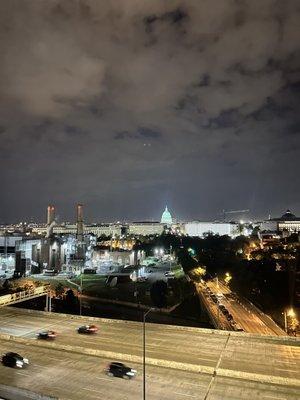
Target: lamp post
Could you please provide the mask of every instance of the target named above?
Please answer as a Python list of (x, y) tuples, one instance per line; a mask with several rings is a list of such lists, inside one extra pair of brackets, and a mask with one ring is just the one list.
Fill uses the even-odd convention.
[(285, 332), (288, 333), (287, 324), (287, 314), (285, 309), (283, 315), (284, 313), (284, 322)]
[(79, 313), (81, 317), (82, 314), (82, 288), (83, 284), (82, 269), (81, 267), (80, 283), (80, 308)]
[(143, 400), (146, 400), (146, 359), (145, 361), (146, 355), (146, 344), (145, 327), (146, 317), (151, 311), (155, 310), (154, 308), (150, 308), (145, 312), (143, 314)]

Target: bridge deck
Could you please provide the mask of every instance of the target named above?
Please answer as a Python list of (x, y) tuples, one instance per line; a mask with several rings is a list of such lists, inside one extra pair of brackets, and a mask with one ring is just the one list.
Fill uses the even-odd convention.
[[(212, 373), (203, 374), (179, 369), (148, 366), (148, 398), (153, 400), (158, 398), (175, 400), (191, 398), (215, 400), (250, 399), (287, 400), (300, 398), (300, 362), (299, 339), (284, 338), (170, 326), (155, 324), (147, 324), (146, 330), (147, 350), (147, 358), (163, 360), (171, 365), (175, 362), (187, 363), (192, 369), (198, 366), (217, 372), (216, 378)], [(91, 322), (88, 318), (33, 312), (10, 307), (0, 309), (0, 333), (15, 335), (25, 343), (0, 339), (0, 351), (17, 350), (31, 359), (33, 363), (27, 371), (16, 371), (0, 367), (0, 383), (7, 383), (11, 380), (17, 386), (28, 388), (32, 385), (35, 390), (67, 399), (88, 398), (115, 399), (141, 399), (141, 367), (137, 359), (129, 364), (137, 367), (139, 374), (136, 381), (128, 382), (108, 378), (102, 372), (109, 359), (82, 355), (78, 349), (89, 349), (95, 351), (108, 351), (127, 356), (142, 356), (142, 328), (141, 323), (105, 320), (92, 321), (99, 326), (99, 334), (89, 337), (78, 335), (75, 330), (80, 324)], [(37, 346), (36, 333), (47, 328), (56, 330), (59, 334), (54, 346), (75, 346), (77, 353), (50, 348)]]

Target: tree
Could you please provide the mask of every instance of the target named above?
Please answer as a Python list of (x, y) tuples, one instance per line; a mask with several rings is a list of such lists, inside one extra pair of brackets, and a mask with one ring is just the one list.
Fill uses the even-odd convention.
[(78, 299), (74, 294), (73, 290), (72, 289), (68, 289), (66, 293), (65, 302), (67, 310), (71, 312), (76, 312), (78, 308)]
[(64, 285), (61, 282), (57, 283), (57, 284), (54, 289), (55, 291), (55, 295), (58, 297), (62, 297), (65, 291), (65, 289)]
[(158, 280), (153, 283), (150, 289), (150, 294), (152, 302), (155, 307), (162, 308), (167, 306), (167, 294), (168, 292), (167, 283), (161, 280)]

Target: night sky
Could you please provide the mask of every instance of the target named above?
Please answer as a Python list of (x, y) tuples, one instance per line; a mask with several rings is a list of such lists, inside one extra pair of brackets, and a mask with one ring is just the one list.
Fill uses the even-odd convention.
[(35, 219), (43, 222), (48, 202), (56, 205), (60, 220), (74, 219), (76, 202), (85, 204), (85, 218), (91, 221), (136, 220), (158, 219), (166, 203), (177, 219), (221, 219), (221, 210), (250, 209), (253, 217), (279, 216), (288, 208), (300, 216), (300, 181), (299, 177), (300, 141), (300, 0), (118, 0), (33, 0), (2, 0), (0, 4), (0, 147), (0, 222)]

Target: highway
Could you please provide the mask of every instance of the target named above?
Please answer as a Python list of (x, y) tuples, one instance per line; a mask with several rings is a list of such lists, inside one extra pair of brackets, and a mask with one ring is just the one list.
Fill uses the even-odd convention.
[[(222, 281), (210, 280), (207, 285), (215, 295), (222, 295), (219, 299), (219, 303), (224, 305), (233, 317), (234, 321), (246, 332), (267, 335), (271, 335), (286, 336), (285, 331), (278, 326), (274, 321), (251, 303), (245, 299), (241, 299), (229, 289), (227, 285)], [(204, 290), (205, 286), (199, 283), (198, 288), (208, 299), (209, 305), (216, 315), (217, 304), (210, 301), (209, 303), (209, 295)], [(231, 329), (229, 324), (229, 328), (224, 321), (224, 317), (220, 311), (221, 321), (222, 325), (227, 329)]]
[[(148, 365), (147, 374), (148, 399), (170, 399), (175, 400), (193, 398), (209, 400), (260, 399), (287, 400), (300, 398), (300, 387), (280, 385), (273, 380), (285, 378), (292, 380), (298, 379), (300, 385), (300, 355), (299, 340), (233, 333), (155, 324), (146, 324), (146, 347), (147, 357), (172, 362), (188, 363), (193, 366), (211, 367), (215, 369), (229, 370), (229, 377), (187, 371)], [(140, 399), (142, 394), (141, 365), (137, 362), (125, 362), (139, 371), (135, 380), (129, 381), (107, 377), (103, 371), (109, 359), (50, 348), (37, 346), (36, 332), (46, 329), (55, 329), (59, 335), (54, 345), (70, 345), (90, 349), (111, 351), (125, 355), (142, 356), (142, 324), (135, 322), (104, 320), (99, 319), (96, 323), (99, 328), (98, 334), (91, 336), (82, 336), (77, 333), (76, 328), (84, 323), (88, 323), (88, 319), (57, 314), (49, 314), (8, 307), (0, 309), (0, 333), (13, 335), (28, 340), (24, 344), (0, 338), (0, 352), (15, 350), (30, 359), (31, 364), (27, 370), (15, 370), (0, 366), (0, 383), (13, 385), (64, 399)], [(233, 376), (244, 372), (250, 374), (250, 378), (237, 379)], [(253, 374), (259, 374), (263, 378), (257, 380)], [(271, 376), (273, 384), (266, 383)]]

